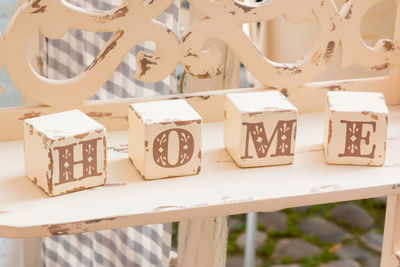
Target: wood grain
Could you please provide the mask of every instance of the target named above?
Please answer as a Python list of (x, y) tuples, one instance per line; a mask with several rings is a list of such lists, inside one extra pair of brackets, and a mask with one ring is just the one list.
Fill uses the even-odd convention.
[(24, 176), (22, 141), (4, 142), (0, 143), (0, 212), (0, 236), (14, 238), (48, 236), (156, 223), (189, 220), (258, 211), (272, 211), (293, 207), (399, 194), (400, 186), (398, 175), (400, 171), (400, 159), (398, 147), (400, 146), (400, 107), (391, 108), (388, 135), (388, 146), (386, 164), (382, 167), (348, 166), (325, 165), (323, 151), (323, 115), (319, 113), (300, 115), (295, 160), (293, 165), (274, 167), (239, 169), (224, 149), (222, 123), (209, 123), (204, 126), (203, 167), (202, 172), (196, 176), (150, 181), (144, 181), (127, 158), (127, 153), (119, 149), (127, 146), (127, 132), (112, 132), (108, 134), (109, 148), (108, 183), (120, 186), (105, 186), (52, 198), (47, 196)]

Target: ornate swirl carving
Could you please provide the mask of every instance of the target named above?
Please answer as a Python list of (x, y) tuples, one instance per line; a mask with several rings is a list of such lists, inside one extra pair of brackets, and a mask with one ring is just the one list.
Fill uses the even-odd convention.
[[(325, 69), (340, 46), (343, 51), (342, 66), (346, 67), (354, 63), (369, 69), (378, 71), (394, 65), (400, 47), (395, 41), (381, 40), (373, 47), (367, 46), (362, 40), (360, 32), (361, 21), (368, 9), (381, 0), (348, 0), (339, 13), (333, 0), (269, 0), (249, 6), (234, 0), (190, 0), (191, 4), (203, 14), (205, 18), (193, 24), (179, 38), (166, 26), (152, 20), (172, 4), (172, 0), (126, 0), (115, 10), (100, 12), (91, 12), (69, 4), (62, 0), (29, 0), (17, 11), (4, 36), (0, 36), (0, 66), (5, 65), (10, 76), (16, 86), (26, 95), (43, 104), (54, 106), (76, 106), (92, 95), (106, 82), (128, 51), (135, 45), (146, 40), (153, 40), (156, 44), (156, 51), (152, 54), (138, 53), (137, 58), (138, 69), (135, 78), (145, 82), (153, 82), (163, 79), (174, 70), (179, 61), (187, 72), (199, 78), (207, 78), (220, 74), (219, 64), (221, 59), (220, 51), (214, 46), (204, 51), (203, 44), (209, 38), (219, 39), (229, 45), (247, 67), (261, 82), (270, 86), (292, 90), (311, 80)], [(61, 38), (70, 28), (99, 32), (114, 32), (113, 36), (88, 68), (75, 77), (67, 80), (53, 80), (43, 77), (34, 71), (29, 62), (25, 53), (32, 33), (37, 29), (48, 38)], [(301, 60), (293, 64), (284, 64), (271, 61), (260, 53), (241, 29), (241, 24), (268, 20), (281, 15), (291, 22), (299, 23), (311, 12), (316, 17), (318, 25), (318, 34), (313, 44)]]
[[(140, 0), (133, 0), (125, 1), (119, 8), (106, 12), (90, 12), (71, 5), (63, 1), (45, 0), (31, 0), (24, 3), (14, 16), (1, 44), (3, 55), (1, 62), (6, 66), (10, 77), (18, 88), (27, 96), (41, 103), (54, 106), (76, 106), (92, 95), (106, 82), (128, 51), (135, 45), (146, 40), (153, 40), (158, 44), (155, 54), (146, 56), (156, 58), (163, 58), (159, 65), (162, 70), (158, 72), (158, 77), (165, 77), (174, 70), (178, 61), (176, 57), (178, 44), (177, 38), (168, 33), (168, 28), (151, 20), (172, 4), (172, 0), (156, 0), (145, 3)], [(44, 78), (35, 72), (25, 56), (29, 39), (34, 30), (39, 28), (46, 37), (59, 39), (71, 28), (89, 31), (104, 32), (114, 32), (114, 34), (100, 53), (86, 70), (75, 77), (71, 79), (61, 81)], [(149, 75), (140, 77), (145, 81), (150, 81), (153, 76)], [(144, 61), (140, 73), (146, 74), (146, 65)]]
[(378, 71), (386, 69), (394, 65), (399, 51), (399, 44), (393, 40), (383, 39), (379, 40), (374, 47), (366, 45), (361, 36), (360, 30), (362, 19), (369, 9), (383, 0), (367, 0), (361, 1), (351, 0), (346, 2), (341, 11), (340, 15), (343, 21), (343, 27), (347, 27), (346, 28), (342, 35), (342, 45), (343, 49), (342, 66), (347, 67), (354, 63), (356, 63), (365, 68)]

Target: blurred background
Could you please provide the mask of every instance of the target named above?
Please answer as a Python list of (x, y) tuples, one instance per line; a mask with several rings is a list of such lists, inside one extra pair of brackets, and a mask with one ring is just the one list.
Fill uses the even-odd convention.
[[(386, 198), (376, 198), (350, 202), (294, 208), (270, 213), (259, 213), (254, 242), (256, 250), (256, 265), (276, 267), (311, 267), (315, 266), (334, 267), (378, 267), (382, 243)], [(316, 35), (317, 27), (315, 15), (310, 12), (302, 24), (291, 24), (281, 16), (267, 22), (243, 25), (243, 29), (253, 40), (260, 52), (273, 61), (288, 63), (298, 61), (310, 47)], [(217, 43), (221, 50), (225, 51), (225, 72), (229, 73), (229, 79), (218, 77), (206, 80), (199, 80), (188, 75), (178, 66), (176, 92), (190, 92), (241, 87), (257, 87), (262, 86), (245, 68), (226, 45), (211, 39), (209, 43)], [(396, 4), (395, 0), (383, 0), (368, 11), (361, 25), (361, 33), (366, 44), (373, 46), (381, 38), (393, 39)], [(229, 217), (229, 233), (227, 267), (243, 266), (244, 261), (246, 218), (244, 214)], [(339, 67), (340, 54), (338, 54), (325, 72), (314, 80), (318, 81), (367, 77), (387, 75), (385, 71), (379, 73), (365, 70), (355, 65), (345, 69)], [(4, 89), (0, 97), (0, 107), (9, 107), (32, 103), (19, 93), (8, 77), (5, 68), (0, 69), (0, 86)], [(18, 0), (0, 0), (0, 32), (4, 34), (12, 15), (17, 8)], [(201, 17), (195, 10), (191, 10), (188, 2), (182, 0), (180, 12), (180, 29), (184, 30), (191, 23)], [(15, 251), (9, 241), (4, 239), (0, 243), (0, 257), (6, 267), (6, 261), (7, 255), (21, 256), (22, 251)], [(173, 245), (176, 250), (177, 222), (174, 226)], [(334, 0), (339, 9), (345, 0)]]

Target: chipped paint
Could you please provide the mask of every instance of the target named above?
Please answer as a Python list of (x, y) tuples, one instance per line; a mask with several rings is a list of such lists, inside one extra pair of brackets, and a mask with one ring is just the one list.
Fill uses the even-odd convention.
[(44, 13), (46, 11), (47, 5), (40, 5), (41, 0), (36, 0), (34, 1), (33, 1), (31, 5), (32, 9), (33, 9), (35, 10), (29, 13), (33, 14)]
[(326, 62), (328, 63), (331, 58), (332, 57), (335, 50), (335, 41), (330, 41), (327, 45), (327, 47), (325, 53), (323, 57)]
[(372, 70), (379, 71), (387, 69), (390, 65), (389, 63), (385, 63), (381, 65), (378, 65), (371, 67)]
[(88, 116), (95, 119), (99, 119), (113, 116), (111, 112), (90, 112), (86, 114), (88, 115)]
[(394, 51), (395, 47), (392, 41), (388, 40), (383, 40), (382, 43), (383, 41), (383, 45), (386, 51)]
[(187, 96), (183, 97), (186, 99), (199, 98), (202, 100), (207, 100), (212, 96), (208, 95), (205, 95), (207, 96)]
[(283, 65), (285, 66), (279, 66), (275, 68), (279, 71), (277, 72), (284, 71), (291, 72), (293, 74), (298, 74), (302, 73), (302, 69), (301, 71), (300, 67), (296, 66), (287, 66)]
[(69, 228), (68, 224), (59, 224), (57, 225), (49, 225), (48, 228), (49, 233), (53, 236), (65, 235), (69, 233), (70, 232), (70, 228)]
[(203, 72), (205, 73), (196, 74), (190, 73), (191, 75), (200, 79), (206, 79), (211, 78), (215, 76), (220, 75), (221, 73), (220, 69), (218, 68), (215, 74), (211, 74), (209, 71)]
[(41, 114), (40, 112), (36, 112), (32, 111), (32, 112), (25, 113), (22, 118), (21, 116), (19, 119), (19, 120), (23, 120), (31, 118), (34, 118), (40, 116)]
[(90, 134), (89, 133), (88, 131), (87, 133), (85, 133), (79, 134), (74, 136), (74, 138), (78, 139), (82, 139)]
[(372, 119), (377, 120), (378, 120), (378, 116), (376, 114), (372, 114), (370, 115)]
[(340, 85), (334, 85), (325, 87), (323, 88), (329, 91), (345, 91), (345, 89)]
[(352, 14), (353, 3), (348, 10), (346, 14), (345, 19), (348, 20), (351, 18)]
[(93, 61), (85, 70), (85, 71), (89, 71), (93, 69), (99, 62), (103, 61), (108, 54), (116, 47), (119, 39), (124, 35), (124, 31), (122, 30), (120, 30), (113, 35), (110, 40), (111, 41), (103, 51), (101, 54), (96, 57)]
[(181, 37), (181, 41), (183, 44), (192, 33), (191, 31), (187, 33)]
[[(149, 65), (157, 65), (157, 60), (159, 60), (159, 57), (155, 57), (150, 55), (144, 54), (143, 53), (143, 57), (139, 60), (140, 65), (139, 66), (140, 72), (139, 76), (144, 76), (150, 69), (151, 71), (151, 66)], [(151, 59), (155, 58), (154, 59), (154, 60)]]
[(100, 16), (102, 17), (96, 17), (96, 22), (103, 23), (120, 18), (126, 16), (129, 11), (129, 10), (127, 6), (125, 6), (118, 9), (110, 15)]
[(251, 11), (253, 8), (254, 10), (254, 7), (248, 6), (238, 2), (234, 1), (234, 5), (239, 8), (245, 13), (247, 13)]
[(284, 88), (279, 91), (286, 97), (288, 97), (289, 96), (288, 89)]
[(88, 224), (95, 224), (106, 221), (112, 221), (118, 218), (114, 217), (111, 217), (111, 218), (98, 219), (88, 220), (83, 223)]
[(263, 112), (250, 112), (248, 113), (247, 113), (249, 117), (253, 117), (254, 116), (263, 114)]
[(194, 122), (195, 121), (177, 121), (173, 123), (177, 126), (183, 126), (188, 125)]
[(53, 164), (54, 166), (52, 150), (49, 147), (48, 149), (48, 157), (49, 161), (48, 170), (46, 171), (46, 175), (48, 190), (48, 194), (51, 195), (52, 195), (53, 191)]
[(332, 135), (332, 127), (333, 129), (332, 124), (332, 120), (329, 120), (329, 124), (328, 137), (328, 145), (331, 141)]
[(193, 53), (191, 52), (192, 48), (191, 48), (187, 50), (184, 56), (185, 57), (190, 57), (201, 58), (197, 55), (199, 54)]

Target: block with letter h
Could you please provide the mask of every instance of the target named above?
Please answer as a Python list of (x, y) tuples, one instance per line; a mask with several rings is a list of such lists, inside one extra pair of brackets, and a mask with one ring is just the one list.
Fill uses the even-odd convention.
[(353, 92), (328, 92), (325, 113), (325, 131), (324, 138), (326, 162), (330, 164), (383, 166), (385, 159), (388, 118), (388, 110), (383, 95), (379, 93)]
[(105, 184), (106, 178), (106, 132), (104, 126), (98, 123), (79, 110), (68, 111), (24, 120), (24, 144), (25, 166), (26, 176), (46, 192), (49, 196), (54, 196), (73, 192)]
[(147, 180), (171, 177), (198, 174), (201, 168), (201, 131), (202, 119), (185, 100), (179, 99), (177, 100), (171, 100), (140, 103), (130, 105), (129, 114), (128, 150), (129, 157), (143, 178)]
[(275, 90), (262, 92), (228, 94), (225, 103), (224, 137), (225, 147), (239, 167), (250, 167), (289, 164), (294, 160), (295, 143), (297, 124), (297, 108), (291, 104), (281, 92)]

